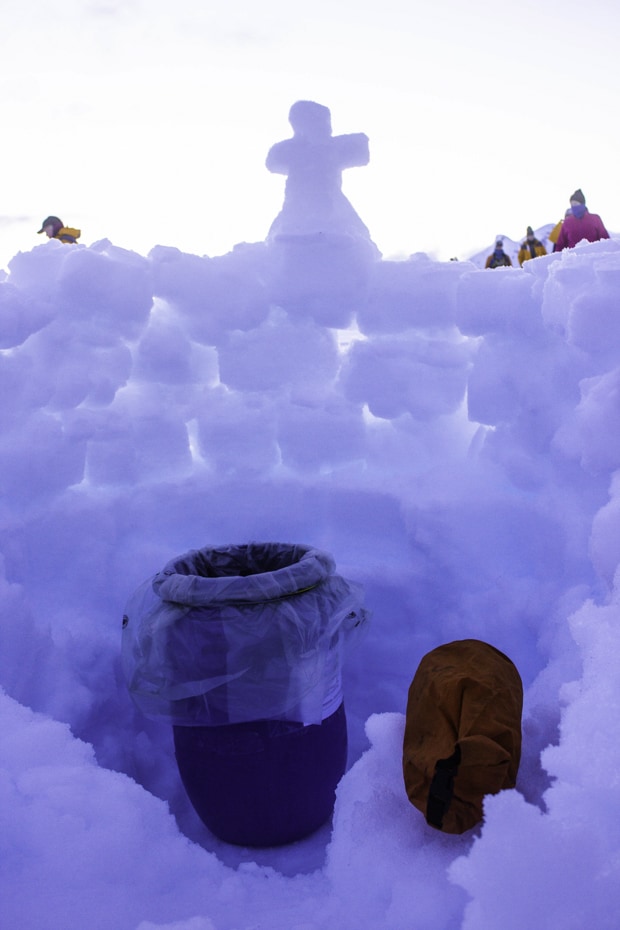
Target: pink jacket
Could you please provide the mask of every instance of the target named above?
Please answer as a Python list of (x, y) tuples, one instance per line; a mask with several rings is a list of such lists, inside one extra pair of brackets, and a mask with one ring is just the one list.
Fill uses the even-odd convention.
[(572, 248), (580, 241), (585, 239), (591, 242), (609, 238), (609, 234), (605, 228), (599, 215), (590, 213), (587, 209), (581, 220), (570, 214), (565, 217), (559, 236), (555, 245), (554, 251), (560, 251), (566, 248)]

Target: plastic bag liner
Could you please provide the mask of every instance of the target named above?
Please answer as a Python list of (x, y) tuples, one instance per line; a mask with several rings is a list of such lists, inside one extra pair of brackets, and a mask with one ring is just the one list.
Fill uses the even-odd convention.
[(175, 725), (214, 726), (271, 718), (317, 724), (334, 712), (342, 701), (341, 669), (343, 644), (352, 632), (361, 628), (366, 618), (361, 587), (338, 576), (331, 555), (303, 544), (251, 543), (244, 545), (192, 550), (168, 563), (162, 571), (140, 587), (130, 599), (123, 620), (122, 663), (131, 698), (145, 715), (166, 718)]

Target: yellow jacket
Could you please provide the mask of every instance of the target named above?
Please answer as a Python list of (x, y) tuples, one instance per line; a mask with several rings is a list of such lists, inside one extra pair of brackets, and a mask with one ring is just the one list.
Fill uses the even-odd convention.
[(549, 232), (548, 238), (554, 245), (557, 241), (563, 224), (563, 218), (556, 225), (550, 233)]
[(81, 230), (69, 227), (61, 227), (53, 237), (67, 243), (75, 243), (81, 234)]
[(533, 239), (531, 243), (534, 247), (534, 255), (531, 254), (530, 243), (527, 239), (522, 243), (518, 255), (519, 266), (522, 266), (524, 262), (534, 257), (542, 256), (547, 254), (545, 247), (538, 239)]

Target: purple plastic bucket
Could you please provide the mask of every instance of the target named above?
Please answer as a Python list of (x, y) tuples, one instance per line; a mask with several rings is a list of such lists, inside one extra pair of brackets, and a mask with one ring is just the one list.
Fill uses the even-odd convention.
[(333, 811), (336, 787), (345, 771), (347, 755), (347, 731), (344, 703), (320, 724), (306, 725), (288, 721), (266, 720), (215, 727), (174, 727), (174, 739), (177, 764), (185, 790), (196, 812), (207, 828), (220, 839), (231, 844), (253, 847), (277, 846), (294, 842), (313, 833), (329, 820)]
[(307, 545), (252, 542), (245, 545), (193, 550), (169, 562), (161, 572), (138, 589), (128, 603), (124, 621), (122, 654), (125, 677), (134, 703), (148, 716), (166, 719), (172, 724), (178, 770), (192, 805), (209, 830), (224, 841), (243, 846), (271, 846), (294, 842), (319, 829), (332, 815), (336, 787), (346, 768), (347, 732), (343, 698), (341, 663), (345, 640), (360, 630), (366, 618), (361, 588), (336, 574), (332, 556)]

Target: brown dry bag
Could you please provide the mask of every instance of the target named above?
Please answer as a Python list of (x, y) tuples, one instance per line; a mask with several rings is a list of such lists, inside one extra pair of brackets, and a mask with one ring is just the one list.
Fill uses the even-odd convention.
[(477, 640), (469, 639), (449, 643), (432, 650), (422, 659), (409, 689), (403, 751), (403, 769), (406, 791), (411, 803), (421, 811), (430, 825), (448, 833), (462, 833), (482, 821), (483, 797), (515, 786), (521, 751), (521, 719), (523, 696), (522, 682), (517, 669), (509, 658), (491, 645)]

